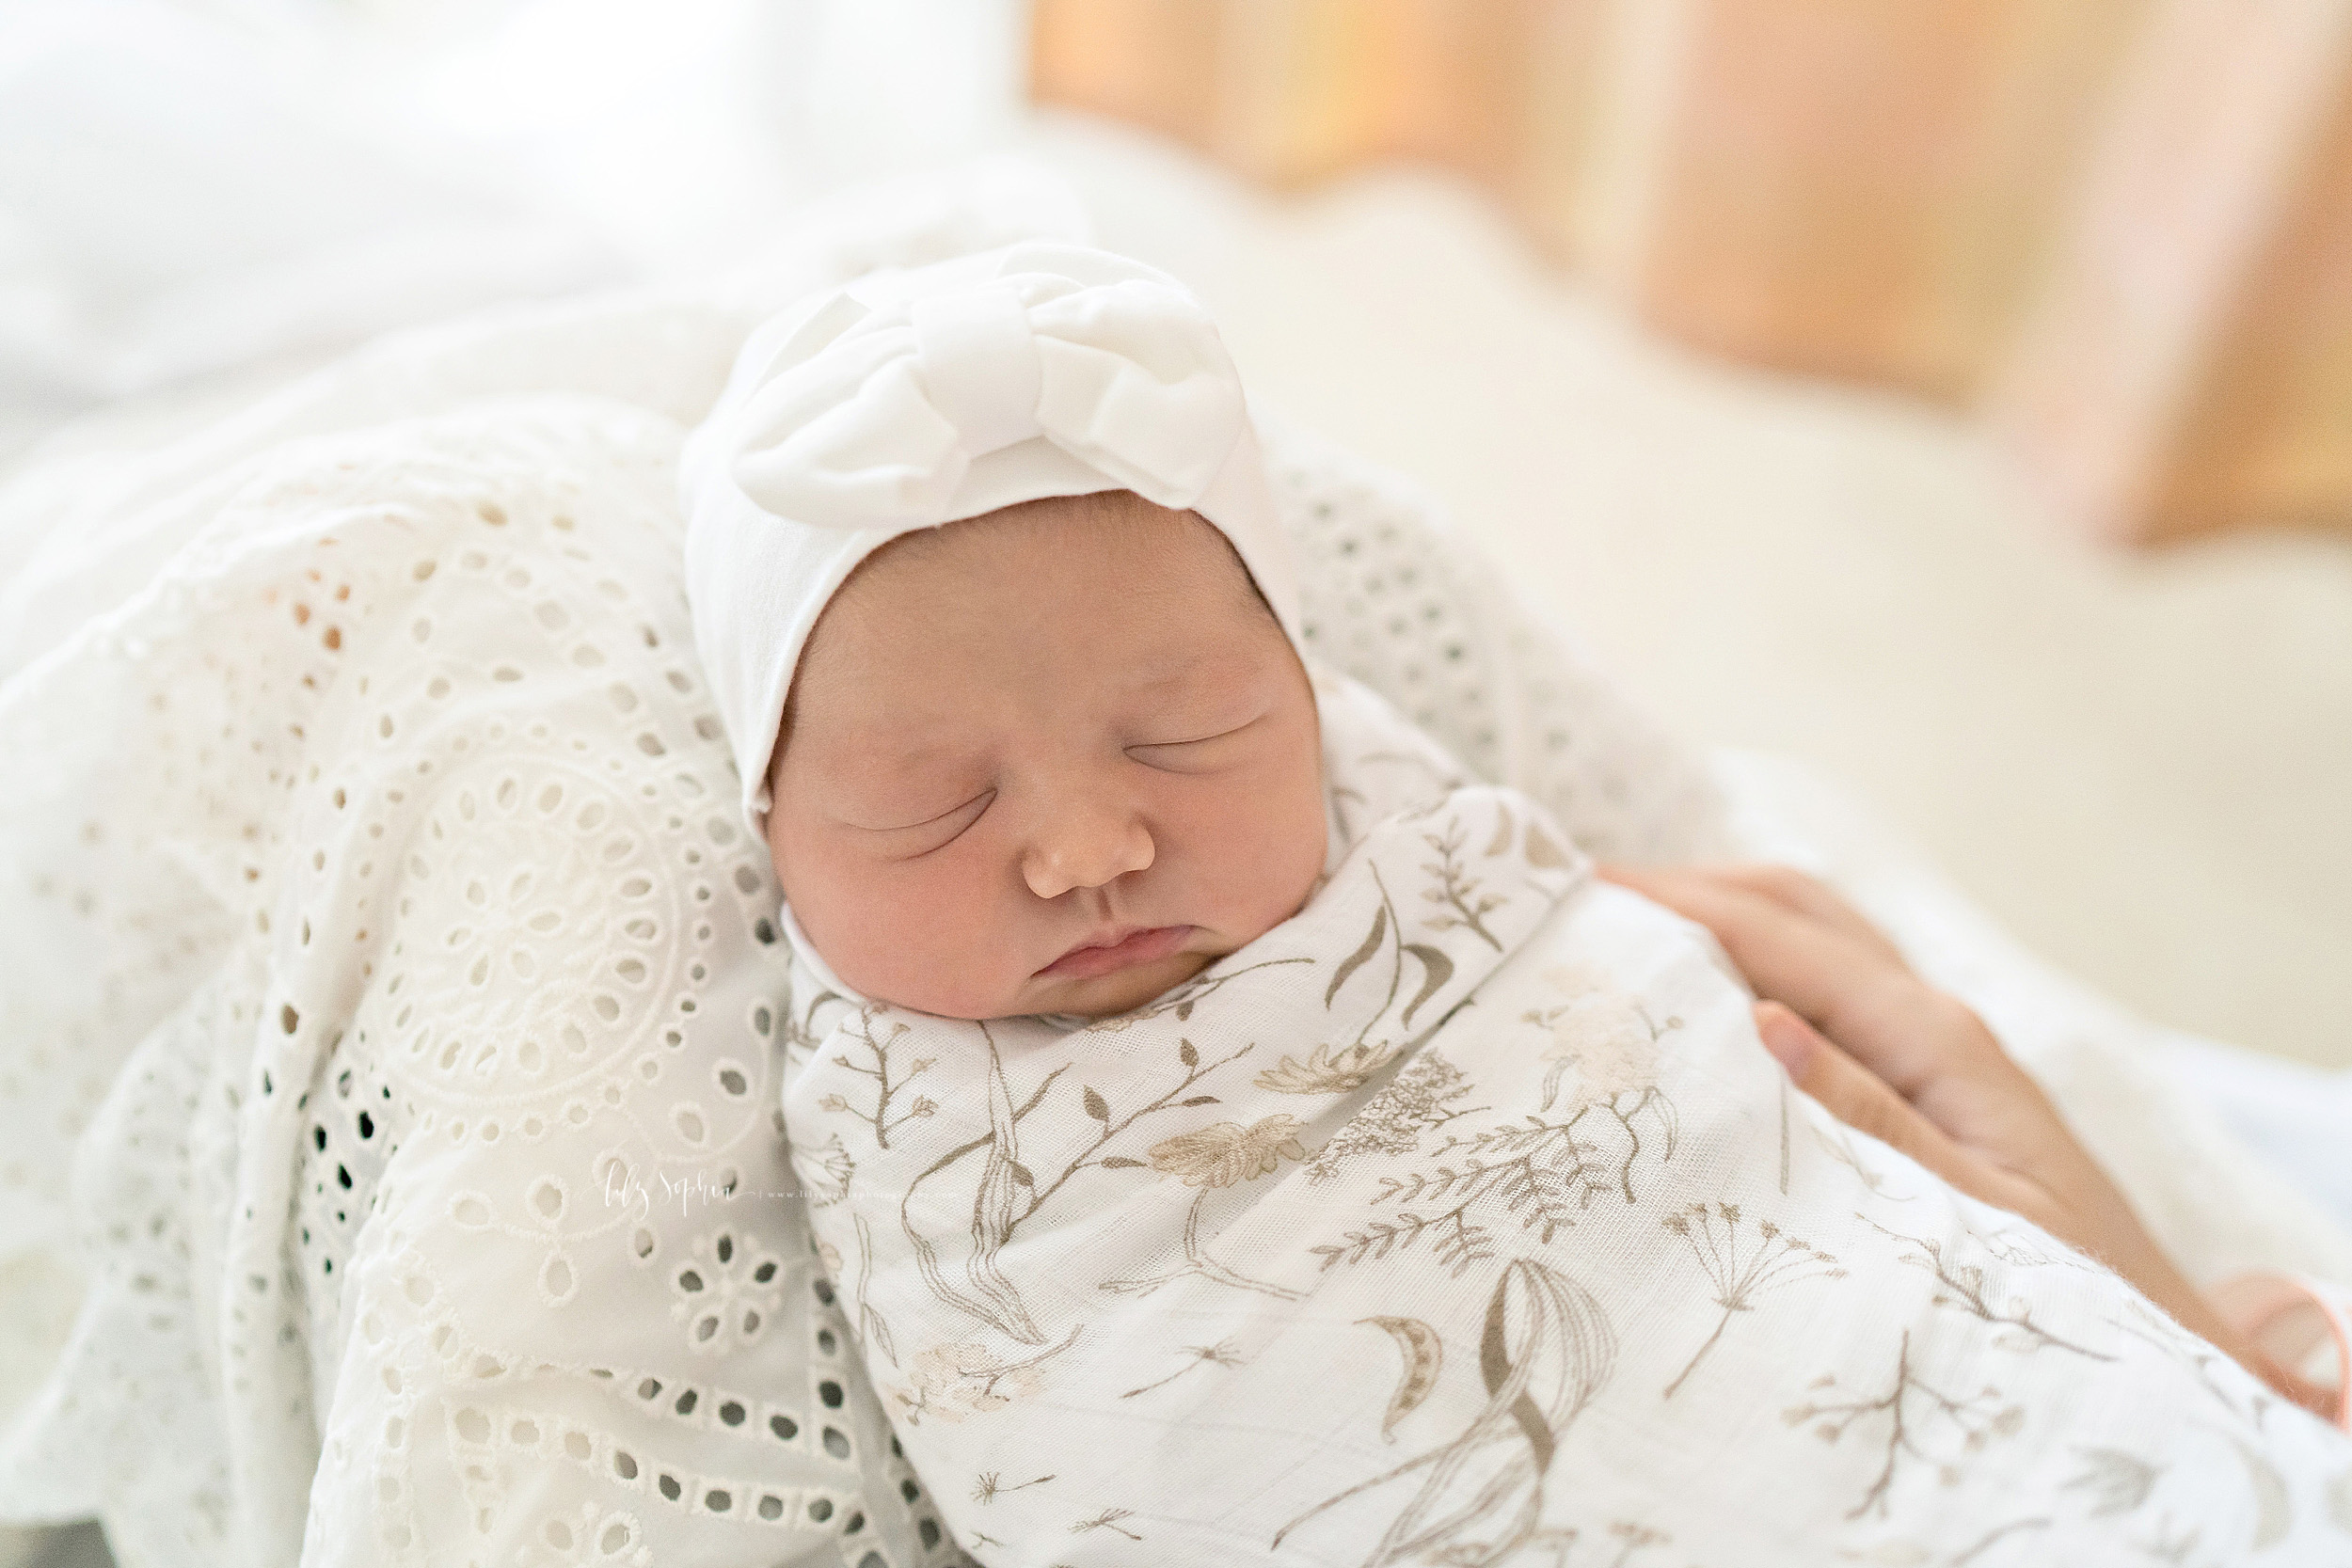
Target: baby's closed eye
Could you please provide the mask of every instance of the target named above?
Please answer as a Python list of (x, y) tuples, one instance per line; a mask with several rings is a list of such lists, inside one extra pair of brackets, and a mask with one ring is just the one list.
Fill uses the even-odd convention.
[(1243, 722), (1180, 738), (1132, 743), (1125, 748), (1126, 754), (1136, 760), (1168, 771), (1194, 772), (1217, 770), (1245, 756), (1267, 730), (1263, 714)]
[(893, 853), (903, 853), (909, 858), (946, 846), (977, 821), (995, 797), (996, 790), (991, 786), (941, 812), (915, 819), (891, 823), (875, 821), (870, 818), (906, 813), (871, 813), (868, 820), (849, 820), (847, 825), (874, 836)]

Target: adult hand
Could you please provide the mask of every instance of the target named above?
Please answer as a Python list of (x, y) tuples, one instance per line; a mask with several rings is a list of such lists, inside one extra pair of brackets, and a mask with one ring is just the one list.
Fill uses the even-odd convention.
[(2040, 1086), (2015, 1064), (1971, 1008), (1920, 980), (1888, 939), (1826, 886), (1788, 867), (1762, 866), (1663, 869), (1607, 866), (1599, 874), (1707, 927), (1716, 936), (1760, 998), (1755, 1009), (1759, 1036), (1798, 1086), (1848, 1124), (1889, 1144), (1973, 1197), (2020, 1214), (2112, 1268), (2178, 1320), (2297, 1403), (2324, 1410), (2327, 1394), (2272, 1364), (2229, 1324), (2158, 1247), (2112, 1180), (2081, 1146)]

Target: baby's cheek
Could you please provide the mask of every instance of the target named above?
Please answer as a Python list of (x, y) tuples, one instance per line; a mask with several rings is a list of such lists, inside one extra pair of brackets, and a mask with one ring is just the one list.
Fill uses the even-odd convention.
[(1320, 790), (1315, 781), (1280, 780), (1280, 786), (1225, 800), (1194, 828), (1192, 837), (1203, 847), (1202, 861), (1210, 869), (1206, 893), (1215, 902), (1224, 928), (1238, 946), (1295, 915), (1321, 870), (1327, 841)]
[(843, 981), (875, 999), (949, 1016), (988, 1016), (1003, 999), (1002, 912), (990, 885), (953, 867), (926, 866), (914, 871), (903, 867), (866, 877), (859, 886), (847, 890), (839, 929), (844, 957), (837, 958), (813, 927), (803, 924)]

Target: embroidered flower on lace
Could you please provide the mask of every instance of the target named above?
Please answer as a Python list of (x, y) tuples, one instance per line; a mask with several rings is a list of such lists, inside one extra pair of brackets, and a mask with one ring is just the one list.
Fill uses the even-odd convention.
[(539, 1532), (544, 1553), (534, 1550), (527, 1561), (564, 1565), (596, 1564), (600, 1568), (644, 1568), (654, 1560), (639, 1520), (628, 1513), (602, 1509), (593, 1503), (583, 1503), (573, 1513), (546, 1519)]
[(775, 1256), (740, 1241), (731, 1229), (695, 1238), (689, 1258), (672, 1275), (673, 1318), (687, 1324), (689, 1348), (707, 1354), (722, 1354), (757, 1342), (780, 1303), (781, 1262)]

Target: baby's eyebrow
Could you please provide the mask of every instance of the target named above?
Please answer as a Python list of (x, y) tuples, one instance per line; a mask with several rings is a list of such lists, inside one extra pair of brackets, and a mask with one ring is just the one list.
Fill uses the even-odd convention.
[[(879, 783), (883, 775), (896, 777), (934, 768), (946, 770), (971, 764), (986, 747), (971, 734), (969, 715), (930, 708), (917, 713), (893, 712), (846, 726), (835, 733), (835, 753), (853, 778)], [(1164, 702), (1173, 689), (1196, 684), (1203, 674), (1232, 677), (1215, 683), (1219, 693), (1248, 681), (1255, 672), (1226, 651), (1195, 644), (1136, 659), (1120, 683), (1131, 700), (1150, 706)]]
[(910, 772), (960, 762), (970, 754), (968, 747), (947, 743), (913, 741), (900, 733), (882, 732), (855, 738), (849, 752), (859, 766), (857, 771)]
[(844, 738), (840, 752), (850, 762), (853, 773), (869, 777), (877, 773), (902, 774), (935, 768), (949, 768), (969, 762), (977, 751), (969, 736), (955, 733), (958, 726), (952, 719), (909, 720), (852, 727)]
[[(1137, 692), (1151, 692), (1180, 684), (1211, 667), (1232, 663), (1218, 652), (1194, 646), (1140, 663), (1129, 685)], [(1241, 672), (1239, 666), (1232, 666), (1237, 674)]]

